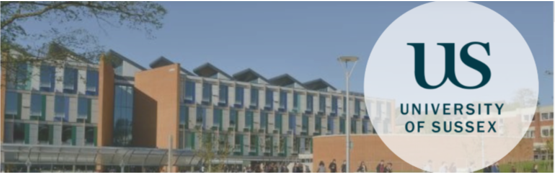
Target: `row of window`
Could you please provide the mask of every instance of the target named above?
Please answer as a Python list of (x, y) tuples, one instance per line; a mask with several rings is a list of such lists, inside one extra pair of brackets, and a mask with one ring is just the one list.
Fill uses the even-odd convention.
[[(553, 112), (549, 112), (551, 113), (541, 113), (541, 121), (549, 120), (553, 120), (554, 116), (553, 117)], [(532, 115), (523, 115), (522, 117), (523, 121), (535, 121), (535, 116), (531, 114)]]
[[(71, 110), (72, 106), (77, 105), (77, 116), (71, 116), (72, 118), (76, 117), (76, 120), (72, 122), (87, 123), (91, 123), (93, 115), (92, 100), (91, 98), (81, 97), (76, 98), (67, 96), (59, 95), (54, 96), (37, 93), (26, 94), (9, 91), (7, 91), (5, 97), (6, 101), (5, 110), (5, 119), (26, 119), (43, 121), (47, 121), (47, 106), (54, 104), (54, 115), (52, 121), (59, 121), (68, 122), (70, 121)], [(26, 106), (22, 103), (25, 101), (30, 101), (30, 106)], [(21, 110), (29, 108), (29, 114), (25, 113)]]
[[(99, 75), (97, 70), (86, 70), (85, 77), (80, 77), (78, 69), (69, 67), (64, 68), (62, 77), (64, 78), (61, 80), (57, 79), (56, 73), (56, 68), (53, 66), (46, 65), (42, 65), (38, 68), (40, 69), (38, 77), (39, 77), (39, 87), (33, 90), (39, 90), (45, 92), (54, 92), (56, 88), (57, 81), (63, 81), (60, 93), (61, 92), (71, 94), (76, 94), (78, 91), (78, 86), (85, 86), (84, 94), (96, 96), (98, 93)], [(33, 66), (26, 64), (20, 64), (16, 70), (13, 75), (7, 75), (11, 77), (8, 81), (8, 89), (30, 90), (33, 89), (31, 83), (35, 78), (32, 77), (37, 75), (33, 74)], [(80, 79), (84, 79), (84, 84), (78, 83)]]
[[(180, 111), (180, 122), (181, 128), (187, 129), (191, 129), (189, 123), (194, 116), (196, 125), (202, 129), (214, 129), (222, 131), (231, 129), (235, 131), (253, 132), (257, 128), (262, 132), (266, 133), (275, 132), (273, 131), (269, 131), (270, 124), (274, 125), (275, 131), (279, 133), (284, 133), (283, 118), (287, 116), (288, 130), (295, 134), (300, 133), (307, 136), (310, 125), (315, 127), (314, 135), (318, 135), (323, 134), (318, 129), (323, 127), (323, 117), (317, 115), (311, 124), (308, 115), (301, 115), (301, 131), (297, 132), (298, 123), (296, 114), (282, 114), (278, 113), (274, 115), (274, 121), (269, 121), (269, 112), (259, 112), (247, 110), (242, 117), (239, 111), (233, 109), (229, 110), (225, 110), (229, 112), (226, 117), (224, 114), (223, 109), (217, 108), (210, 109), (203, 106), (197, 106), (196, 108), (187, 106), (181, 106)], [(362, 129), (360, 133), (377, 133), (373, 129), (368, 119), (359, 120), (353, 119), (350, 126), (351, 133), (359, 133), (357, 129)], [(330, 116), (326, 118), (326, 126), (328, 134), (332, 134), (337, 126), (335, 120), (339, 119), (339, 132), (343, 134), (346, 132), (345, 118), (341, 118)], [(225, 117), (229, 119), (229, 128), (224, 128), (223, 125), (224, 124), (223, 119)], [(212, 119), (211, 128), (207, 128), (207, 122), (209, 118)], [(258, 127), (256, 127), (255, 114), (259, 117), (258, 122)], [(208, 116), (207, 111), (212, 109), (212, 116)], [(358, 122), (362, 122), (362, 127), (358, 128), (357, 125)], [(189, 116), (192, 114), (189, 110), (195, 110), (193, 116)], [(243, 128), (240, 128), (240, 122), (243, 122)]]
[(89, 126), (65, 124), (61, 124), (59, 123), (55, 124), (40, 122), (42, 123), (26, 123), (18, 121), (13, 122), (5, 122), (4, 129), (4, 141), (7, 143), (28, 144), (51, 145), (65, 145), (88, 146), (96, 146), (97, 127), (93, 126)]
[[(553, 127), (542, 127), (541, 129), (540, 136), (543, 137), (553, 137)], [(535, 136), (535, 129), (530, 129), (526, 131), (524, 135), (524, 138), (534, 138)]]
[[(259, 106), (259, 89), (255, 88), (247, 89), (237, 86), (235, 88), (235, 99), (233, 100), (233, 104), (229, 104), (228, 99), (229, 92), (229, 87), (225, 85), (220, 85), (218, 89), (218, 106), (224, 106), (245, 107), (255, 109), (260, 107), (269, 110), (274, 109), (274, 100), (278, 100), (278, 111), (284, 112), (287, 111), (302, 112), (311, 113), (315, 112), (324, 113), (327, 106), (326, 96), (315, 96), (309, 94), (305, 95), (305, 111), (300, 111), (301, 107), (301, 97), (299, 93), (293, 92), (291, 101), (292, 101), (293, 109), (288, 109), (288, 93), (291, 92), (281, 90), (279, 93), (279, 99), (274, 99), (274, 91), (270, 90), (265, 91), (265, 98), (264, 106)], [(184, 103), (191, 104), (195, 103), (196, 86), (194, 81), (185, 81), (185, 92)], [(212, 104), (213, 89), (213, 85), (209, 83), (202, 83), (202, 99), (200, 100), (202, 104)], [(338, 101), (338, 97), (333, 96), (331, 99), (331, 108), (330, 115), (337, 115), (339, 110)], [(362, 104), (360, 99), (355, 99), (354, 104), (354, 115), (359, 116), (366, 113), (360, 108)], [(249, 106), (244, 106), (244, 95), (246, 89), (250, 95), (250, 102)], [(313, 98), (319, 98), (318, 105), (318, 111), (313, 111), (314, 107), (314, 103)], [(346, 106), (346, 99), (344, 96), (343, 101), (343, 106)], [(382, 109), (379, 107), (377, 109), (380, 115)], [(343, 111), (345, 112), (346, 108), (344, 107)], [(386, 105), (389, 110), (390, 106)]]
[(189, 150), (200, 149), (203, 145), (201, 144), (207, 144), (212, 145), (214, 150), (236, 155), (251, 155), (255, 156), (260, 155), (277, 155), (284, 156), (289, 155), (292, 153), (300, 153), (298, 154), (312, 153), (312, 138), (298, 137), (294, 137), (292, 145), (289, 145), (287, 137), (276, 138), (272, 136), (246, 135), (239, 133), (231, 135), (227, 135), (211, 133), (206, 133), (202, 134), (192, 131), (188, 131), (181, 129), (179, 135), (179, 144), (178, 148), (183, 149), (191, 149)]

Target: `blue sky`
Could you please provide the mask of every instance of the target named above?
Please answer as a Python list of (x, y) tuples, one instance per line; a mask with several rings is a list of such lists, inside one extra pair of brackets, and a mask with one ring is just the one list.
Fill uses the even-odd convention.
[[(336, 60), (337, 56), (348, 55), (360, 56), (360, 60), (352, 76), (351, 90), (363, 93), (363, 84), (366, 62), (375, 42), (387, 26), (405, 12), (425, 2), (162, 2), (168, 11), (163, 28), (153, 33), (156, 38), (149, 39), (142, 31), (131, 31), (123, 27), (119, 28), (104, 27), (106, 33), (100, 29), (96, 21), (87, 21), (72, 24), (72, 26), (82, 26), (99, 36), (99, 41), (107, 49), (112, 49), (146, 67), (156, 58), (163, 56), (179, 63), (186, 69), (191, 70), (207, 62), (211, 63), (229, 74), (233, 74), (247, 68), (251, 68), (267, 78), (287, 73), (302, 82), (322, 78), (337, 88), (345, 89), (343, 71)], [(498, 12), (511, 22), (522, 33), (534, 55), (539, 73), (540, 100), (542, 105), (553, 104), (553, 77), (544, 74), (545, 70), (553, 70), (553, 2), (477, 2)], [(33, 32), (38, 32), (52, 27), (48, 22), (27, 21), (23, 24)]]

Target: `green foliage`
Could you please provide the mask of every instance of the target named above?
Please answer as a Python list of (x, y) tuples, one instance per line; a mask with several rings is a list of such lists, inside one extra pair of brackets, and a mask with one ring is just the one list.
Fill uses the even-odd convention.
[[(139, 1), (135, 2), (121, 1), (98, 1), (94, 2), (88, 1), (1, 1), (0, 6), (1, 18), (1, 37), (2, 67), (9, 75), (16, 72), (17, 64), (41, 64), (45, 62), (55, 66), (64, 66), (68, 61), (91, 63), (97, 62), (100, 54), (104, 52), (103, 47), (99, 44), (96, 36), (91, 34), (86, 28), (73, 27), (75, 23), (87, 20), (96, 22), (103, 31), (105, 26), (116, 27), (125, 27), (129, 29), (144, 31), (150, 36), (154, 30), (160, 29), (163, 25), (162, 20), (166, 13), (165, 7), (155, 2)], [(22, 22), (42, 22), (50, 24), (51, 28), (35, 33), (31, 33)], [(22, 45), (23, 40), (32, 41), (33, 45)], [(14, 55), (14, 51), (20, 53)]]

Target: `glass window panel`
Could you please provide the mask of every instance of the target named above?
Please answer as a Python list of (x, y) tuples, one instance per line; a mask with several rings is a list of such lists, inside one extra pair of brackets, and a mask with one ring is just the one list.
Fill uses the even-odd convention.
[(86, 119), (88, 117), (89, 113), (89, 99), (80, 97), (79, 99), (78, 97), (78, 115), (77, 117), (82, 119)]
[(244, 92), (244, 88), (239, 86), (236, 86), (235, 89), (235, 103), (241, 105), (243, 105)]
[(25, 143), (25, 139), (27, 131), (24, 123), (14, 123), (13, 126), (14, 126), (13, 139), (14, 143)]
[(270, 90), (266, 90), (265, 103), (265, 108), (269, 108), (269, 109), (273, 108), (273, 92)]
[(225, 85), (220, 85), (219, 88), (219, 103), (225, 105), (227, 104), (228, 98), (228, 87)]
[(64, 93), (76, 93), (77, 88), (78, 76), (78, 70), (74, 68), (65, 68), (64, 73), (64, 78), (63, 82), (64, 86)]
[(73, 143), (73, 127), (68, 125), (64, 125), (62, 128), (62, 144), (67, 145), (72, 145)]
[(251, 102), (250, 106), (258, 107), (259, 99), (258, 94), (259, 96), (259, 90), (255, 88), (253, 88), (250, 90), (251, 92), (250, 98), (251, 96), (250, 102)]
[(41, 91), (52, 92), (55, 88), (54, 89), (55, 83), (55, 68), (52, 66), (42, 65), (40, 69), (40, 89)]
[(52, 137), (51, 133), (52, 134), (53, 127), (52, 125), (44, 124), (39, 124), (38, 135), (38, 140), (39, 144), (51, 144)]
[(87, 126), (89, 127), (85, 127), (85, 145), (88, 146), (94, 146), (95, 144), (96, 127), (91, 127)]
[(42, 95), (38, 94), (31, 94), (31, 116), (36, 117), (41, 117), (42, 115)]
[(185, 94), (186, 92), (185, 101), (187, 103), (193, 103), (195, 100), (195, 82), (191, 81), (186, 81), (186, 87)]
[(96, 70), (87, 70), (86, 87), (86, 91), (87, 95), (97, 95), (98, 85), (99, 80), (98, 71)]
[(20, 101), (18, 93), (14, 92), (7, 91), (6, 93), (6, 97), (5, 101), (6, 101), (5, 105), (6, 109), (5, 113), (7, 114), (16, 115), (18, 114), (18, 106), (20, 102), (19, 103), (19, 99)]

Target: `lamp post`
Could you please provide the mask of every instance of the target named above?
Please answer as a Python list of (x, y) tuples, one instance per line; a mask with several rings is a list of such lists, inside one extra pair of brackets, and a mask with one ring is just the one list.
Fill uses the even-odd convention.
[[(351, 145), (350, 136), (351, 128), (350, 130), (351, 122), (350, 117), (349, 102), (349, 79), (353, 71), (358, 60), (358, 57), (354, 56), (343, 56), (338, 58), (338, 60), (344, 69), (345, 74), (346, 86), (346, 104), (345, 108), (346, 112), (346, 121), (345, 125), (346, 131), (345, 130), (346, 138), (346, 173), (348, 173), (350, 168), (350, 147)], [(349, 67), (349, 63), (353, 61), (353, 65), (350, 69)]]

